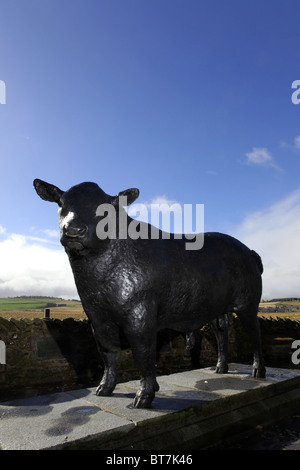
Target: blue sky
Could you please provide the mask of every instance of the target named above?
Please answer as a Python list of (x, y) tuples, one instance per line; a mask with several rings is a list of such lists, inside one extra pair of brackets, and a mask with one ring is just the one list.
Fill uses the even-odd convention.
[(205, 204), (205, 230), (224, 232), (236, 236), (261, 254), (265, 267), (265, 297), (284, 296), (300, 296), (300, 263), (298, 246), (300, 223), (300, 106), (292, 103), (292, 82), (300, 79), (300, 12), (298, 0), (75, 0), (2, 0), (0, 4), (0, 78), (6, 85), (6, 104), (0, 104), (0, 153), (1, 157), (0, 188), (0, 253), (3, 261), (0, 271), (0, 296), (36, 293), (70, 296), (76, 295), (65, 254), (58, 241), (56, 207), (39, 199), (32, 187), (33, 178), (40, 178), (66, 189), (82, 181), (95, 181), (110, 195), (132, 186), (140, 189), (140, 202), (163, 198), (183, 204)]

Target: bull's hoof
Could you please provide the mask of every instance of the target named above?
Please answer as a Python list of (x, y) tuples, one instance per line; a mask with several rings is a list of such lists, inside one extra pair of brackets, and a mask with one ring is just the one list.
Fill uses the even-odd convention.
[(216, 368), (215, 373), (220, 374), (224, 374), (228, 373), (228, 366), (227, 364), (225, 365), (217, 365)]
[(137, 393), (133, 402), (132, 406), (135, 408), (151, 408), (151, 404), (154, 398), (155, 394), (148, 395), (137, 392)]
[(259, 368), (253, 368), (252, 375), (254, 378), (261, 379), (265, 379), (266, 375), (266, 369), (263, 367)]
[(113, 391), (114, 391), (114, 387), (109, 387), (104, 384), (101, 384), (97, 387), (96, 392), (96, 396), (108, 396), (112, 395)]

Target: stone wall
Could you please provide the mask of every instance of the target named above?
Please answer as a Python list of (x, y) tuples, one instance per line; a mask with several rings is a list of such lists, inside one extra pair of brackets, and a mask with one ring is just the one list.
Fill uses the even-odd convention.
[(4, 341), (6, 346), (6, 366), (1, 366), (0, 379), (0, 399), (9, 398), (21, 395), (32, 395), (36, 393), (42, 393), (57, 389), (62, 390), (69, 389), (77, 384), (92, 381), (97, 375), (101, 374), (101, 368), (96, 357), (94, 342), (88, 322), (77, 322), (72, 319), (68, 319), (64, 321), (36, 319), (32, 320), (6, 320), (0, 317), (0, 339)]
[[(101, 378), (103, 369), (88, 320), (79, 321), (72, 319), (61, 320), (51, 319), (17, 320), (7, 320), (0, 317), (0, 341), (4, 341), (6, 348), (6, 364), (0, 364), (0, 400), (3, 401), (18, 397), (66, 390), (95, 385)], [(158, 334), (157, 361), (157, 375), (167, 374), (199, 367), (215, 366), (217, 358), (217, 350), (215, 338), (209, 326), (205, 326), (197, 334), (196, 347), (190, 351), (185, 350), (185, 336), (167, 329)], [(286, 320), (260, 320), (266, 365), (275, 366), (295, 367), (291, 362), (291, 344), (294, 339), (300, 339), (300, 323)], [(252, 354), (248, 339), (236, 318), (231, 315), (229, 334), (229, 361), (252, 363)], [(134, 364), (131, 352), (125, 339), (121, 338), (122, 347), (118, 359), (120, 382), (138, 378), (139, 374)]]

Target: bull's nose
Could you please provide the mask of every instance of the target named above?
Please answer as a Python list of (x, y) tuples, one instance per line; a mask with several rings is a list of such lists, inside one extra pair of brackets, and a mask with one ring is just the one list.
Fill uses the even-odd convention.
[(75, 238), (81, 236), (85, 234), (87, 230), (87, 228), (86, 226), (80, 227), (73, 226), (69, 225), (71, 226), (64, 227), (64, 235), (71, 238)]

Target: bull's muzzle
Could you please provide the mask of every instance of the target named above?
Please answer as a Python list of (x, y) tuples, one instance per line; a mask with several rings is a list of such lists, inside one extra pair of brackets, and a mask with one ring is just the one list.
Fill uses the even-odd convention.
[(63, 234), (65, 237), (72, 238), (72, 239), (75, 238), (82, 237), (87, 232), (87, 228), (86, 226), (80, 227), (73, 226), (69, 225), (71, 226), (65, 226), (63, 229)]

